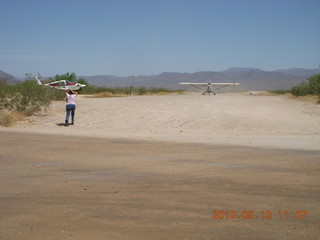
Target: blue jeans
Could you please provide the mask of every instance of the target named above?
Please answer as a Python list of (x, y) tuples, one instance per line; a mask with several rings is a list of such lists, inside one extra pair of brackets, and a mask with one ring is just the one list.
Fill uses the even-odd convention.
[(70, 121), (69, 120), (70, 114), (71, 112), (72, 123), (74, 123), (74, 118), (76, 106), (73, 104), (70, 104), (66, 105), (66, 122)]

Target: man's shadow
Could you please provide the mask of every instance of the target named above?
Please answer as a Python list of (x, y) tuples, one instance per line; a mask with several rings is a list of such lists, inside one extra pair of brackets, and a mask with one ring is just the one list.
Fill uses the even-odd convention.
[(65, 123), (56, 123), (57, 126), (63, 127), (67, 127), (71, 124)]

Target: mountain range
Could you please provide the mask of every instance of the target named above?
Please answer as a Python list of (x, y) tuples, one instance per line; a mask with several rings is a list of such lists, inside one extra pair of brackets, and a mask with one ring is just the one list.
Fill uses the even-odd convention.
[(192, 73), (183, 73), (165, 72), (157, 75), (145, 76), (138, 76), (120, 77), (108, 75), (90, 76), (81, 76), (84, 78), (91, 84), (99, 86), (110, 87), (138, 86), (155, 87), (163, 87), (171, 89), (185, 89), (189, 87), (179, 85), (179, 82), (239, 82), (240, 86), (235, 87), (236, 90), (288, 90), (304, 81), (313, 74), (320, 74), (320, 69), (311, 69), (297, 68), (284, 70), (268, 71), (264, 71), (260, 69), (252, 68), (230, 68), (226, 70), (218, 72), (216, 71), (203, 71)]
[[(110, 75), (84, 76), (79, 76), (77, 77), (86, 79), (89, 84), (98, 86), (109, 87), (125, 87), (132, 86), (136, 87), (140, 86), (151, 87), (162, 87), (170, 89), (188, 89), (189, 87), (179, 85), (179, 82), (239, 82), (241, 86), (231, 88), (235, 90), (288, 90), (304, 81), (313, 74), (320, 74), (320, 69), (310, 69), (298, 68), (270, 71), (266, 71), (255, 68), (230, 68), (224, 71), (203, 71), (192, 73), (187, 73), (165, 72), (157, 75), (143, 76), (135, 76), (121, 77)], [(10, 83), (14, 83), (18, 81), (15, 77), (0, 70), (0, 81), (4, 81)]]
[(11, 75), (0, 70), (0, 82), (12, 83), (16, 83), (20, 81), (22, 81), (18, 79)]

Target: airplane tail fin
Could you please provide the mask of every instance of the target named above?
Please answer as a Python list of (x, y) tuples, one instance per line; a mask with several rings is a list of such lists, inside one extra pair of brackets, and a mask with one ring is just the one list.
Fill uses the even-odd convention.
[(41, 81), (37, 78), (37, 76), (34, 77), (34, 78), (38, 85), (42, 85)]

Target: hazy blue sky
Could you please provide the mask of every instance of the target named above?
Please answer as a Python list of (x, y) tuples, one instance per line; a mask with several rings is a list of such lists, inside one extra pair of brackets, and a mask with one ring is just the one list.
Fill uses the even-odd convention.
[(222, 71), (230, 67), (252, 67), (271, 70), (301, 67), (306, 68), (318, 68), (320, 61), (320, 0), (314, 0), (0, 0), (0, 70), (19, 77), (27, 73), (41, 73), (44, 77), (73, 71), (78, 75), (114, 75), (121, 76), (158, 74), (164, 72)]

